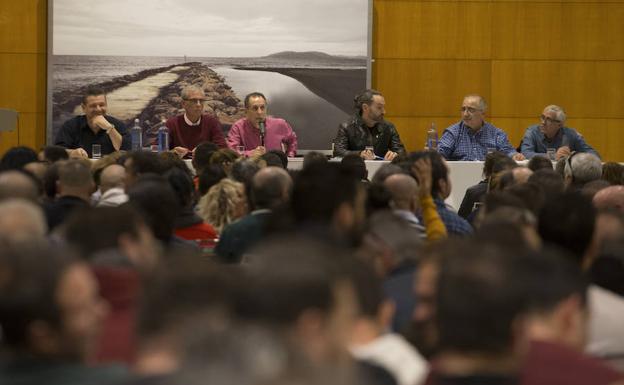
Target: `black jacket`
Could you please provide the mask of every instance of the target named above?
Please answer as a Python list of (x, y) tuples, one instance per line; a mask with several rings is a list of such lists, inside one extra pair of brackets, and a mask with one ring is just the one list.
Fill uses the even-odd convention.
[(382, 157), (389, 151), (400, 153), (405, 151), (403, 144), (395, 127), (391, 122), (385, 121), (378, 123), (372, 128), (368, 128), (364, 123), (359, 115), (354, 115), (348, 122), (344, 122), (339, 126), (337, 136), (334, 142), (334, 156), (343, 157), (350, 153), (355, 153), (359, 154), (367, 146), (373, 146), (376, 155)]

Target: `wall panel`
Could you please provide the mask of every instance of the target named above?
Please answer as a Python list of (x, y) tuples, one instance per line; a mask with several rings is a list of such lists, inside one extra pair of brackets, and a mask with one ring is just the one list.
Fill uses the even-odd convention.
[[(436, 1), (374, 0), (373, 85), (386, 95), (388, 119), (393, 118), (408, 148), (420, 148), (431, 117), (456, 122), (458, 106), (464, 93), (480, 93), (486, 98), (490, 106), (488, 119), (508, 132), (512, 145), (518, 144), (527, 126), (535, 123), (544, 106), (557, 103), (565, 108), (569, 116), (569, 125), (579, 129), (590, 143), (608, 160), (624, 161), (624, 46), (624, 1), (573, 0), (549, 1), (540, 0), (526, 1)], [(440, 133), (444, 125), (439, 123)]]

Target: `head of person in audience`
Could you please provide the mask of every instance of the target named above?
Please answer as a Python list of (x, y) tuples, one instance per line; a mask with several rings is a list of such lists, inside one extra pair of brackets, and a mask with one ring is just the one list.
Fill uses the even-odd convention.
[(224, 227), (241, 217), (247, 214), (248, 210), (247, 199), (244, 185), (229, 178), (224, 178), (212, 187), (200, 200), (198, 204), (199, 214), (205, 222), (210, 224), (220, 233)]
[(222, 166), (218, 164), (211, 164), (202, 171), (199, 175), (198, 192), (200, 197), (204, 196), (208, 192), (210, 188), (216, 184), (221, 180), (227, 177), (226, 173)]
[(388, 163), (382, 165), (375, 173), (372, 178), (372, 184), (383, 184), (386, 179), (387, 178), (392, 175), (401, 173), (404, 174), (409, 174), (397, 164), (393, 163)]
[(418, 230), (408, 224), (405, 220), (389, 210), (379, 210), (371, 215), (365, 228), (362, 243), (357, 253), (361, 257), (370, 262), (379, 276), (386, 277), (392, 273), (397, 268), (416, 264), (417, 260), (420, 255), (423, 246), (422, 235)]
[(119, 151), (105, 155), (101, 158), (96, 160), (91, 163), (91, 169), (93, 176), (95, 182), (97, 186), (100, 186), (100, 177), (103, 170), (110, 165), (115, 164), (122, 164), (124, 163), (119, 163), (121, 158), (126, 154)]
[[(501, 205), (494, 209), (490, 209), (479, 221), (479, 225), (475, 232), (475, 240), (495, 244), (502, 248), (505, 247), (515, 251), (522, 250), (538, 250), (541, 246), (542, 242), (537, 230), (537, 220), (534, 214), (525, 208), (512, 205)], [(490, 200), (490, 207), (492, 204), (492, 200)]]
[(543, 169), (549, 170), (553, 170), (553, 167), (552, 162), (548, 157), (540, 155), (537, 155), (532, 158), (528, 161), (527, 167), (534, 172)]
[(52, 164), (60, 160), (65, 160), (69, 159), (69, 155), (67, 151), (64, 147), (55, 145), (49, 145), (42, 148), (38, 155), (39, 162), (40, 161)]
[(220, 149), (213, 154), (210, 159), (210, 164), (215, 164), (219, 165), (223, 168), (227, 175), (230, 175), (234, 162), (241, 156), (233, 150), (228, 148), (224, 148)]
[(489, 179), (492, 175), (504, 170), (512, 168), (518, 166), (515, 162), (505, 154), (501, 152), (497, 151), (487, 153), (483, 166), (483, 179)]
[(383, 96), (379, 91), (372, 89), (367, 89), (355, 97), (354, 102), (354, 106), (357, 113), (362, 119), (367, 126), (372, 127), (378, 123), (383, 122), (385, 113), (385, 100)]
[(123, 163), (126, 173), (125, 181), (127, 188), (130, 188), (137, 180), (141, 175), (148, 174), (162, 174), (165, 170), (165, 166), (163, 160), (155, 153), (147, 151), (136, 151), (128, 153)]
[(624, 166), (616, 162), (607, 162), (603, 164), (602, 171), (602, 179), (608, 181), (612, 185), (624, 185)]
[(0, 326), (3, 332), (3, 345), (16, 357), (27, 357), (47, 361), (85, 363), (92, 353), (102, 323), (108, 308), (99, 295), (97, 283), (88, 267), (84, 263), (70, 257), (71, 253), (58, 247), (52, 247), (46, 242), (30, 242), (18, 245), (4, 245), (0, 252), (0, 270), (5, 273), (0, 281)]
[(259, 170), (253, 177), (251, 184), (251, 199), (255, 209), (275, 209), (285, 205), (289, 202), (292, 191), (293, 183), (291, 176), (281, 167), (274, 167), (270, 166)]
[(618, 185), (610, 186), (600, 190), (594, 196), (592, 202), (596, 208), (602, 210), (609, 209), (617, 211), (624, 213), (624, 186)]
[(32, 162), (25, 165), (22, 170), (33, 176), (35, 178), (38, 188), (40, 196), (43, 194), (43, 181), (49, 165), (48, 163), (39, 161), (35, 161), (37, 162)]
[(182, 159), (173, 151), (160, 152), (159, 156), (161, 159), (163, 167), (165, 172), (173, 168), (177, 168), (185, 172), (192, 177), (192, 173), (191, 169), (187, 166), (186, 162)]
[(8, 170), (0, 172), (0, 201), (12, 198), (21, 198), (35, 202), (39, 202), (39, 188), (36, 180), (33, 176), (22, 170)]
[(546, 138), (550, 139), (554, 138), (562, 127), (563, 127), (566, 120), (566, 115), (563, 109), (556, 105), (550, 105), (545, 107), (540, 118), (540, 122), (539, 128)]
[(357, 176), (352, 174), (341, 168), (339, 164), (330, 162), (313, 164), (304, 169), (295, 176), (292, 199), (292, 208), (295, 222), (301, 225), (324, 226), (333, 234), (341, 238), (356, 242), (364, 222), (365, 214), (364, 205), (366, 198), (366, 193)]
[(350, 340), (351, 332), (358, 310), (350, 274), (352, 263), (348, 261), (353, 257), (342, 249), (331, 246), (324, 240), (307, 238), (302, 236), (280, 236), (258, 244), (251, 252), (247, 269), (246, 297), (241, 297), (237, 313), (243, 319), (270, 325), (284, 332), (312, 363), (336, 363), (349, 361), (349, 356), (346, 349)]
[[(272, 159), (270, 163), (267, 159), (267, 166), (276, 166), (281, 167), (285, 169), (288, 169), (288, 157), (286, 153), (284, 151), (275, 149), (267, 151), (267, 154), (273, 154), (277, 156), (280, 160), (281, 162), (281, 166), (277, 164), (274, 164), (274, 159), (273, 161)], [(270, 160), (273, 157), (269, 157)], [(262, 158), (266, 159), (264, 156)]]
[(348, 154), (342, 158), (341, 163), (341, 167), (351, 171), (350, 172), (358, 177), (362, 181), (368, 181), (368, 171), (365, 163), (363, 158), (356, 154)]
[(408, 161), (401, 164), (404, 170), (408, 172), (411, 170), (413, 164), (420, 159), (429, 159), (431, 166), (431, 194), (434, 199), (441, 199), (443, 200), (449, 197), (452, 189), (451, 180), (449, 175), (450, 171), (443, 157), (438, 152), (432, 151), (420, 151), (409, 154)]
[(418, 192), (419, 186), (415, 179), (409, 175), (400, 173), (388, 176), (383, 183), (386, 189), (390, 194), (391, 198), (390, 203), (390, 207), (395, 210), (403, 210), (415, 213), (419, 206), (419, 199)]
[[(116, 207), (100, 207), (90, 210), (80, 210), (69, 217), (62, 231), (62, 236), (69, 246), (73, 247), (81, 255), (93, 264), (100, 265), (117, 263), (121, 266), (132, 266), (141, 270), (148, 270), (156, 264), (160, 251), (152, 232), (137, 210), (127, 204)], [(123, 259), (116, 257), (121, 255)]]
[(58, 195), (58, 191), (57, 184), (59, 177), (59, 169), (61, 165), (68, 161), (60, 160), (50, 165), (46, 171), (43, 181), (44, 196), (45, 200), (49, 201), (53, 201)]
[(172, 188), (164, 177), (153, 174), (144, 174), (133, 185), (128, 187), (127, 192), (129, 199), (129, 204), (141, 214), (156, 239), (162, 242), (165, 246), (169, 246), (173, 240), (174, 222), (178, 214), (180, 209), (177, 197)]
[(251, 182), (254, 175), (262, 168), (267, 167), (261, 163), (264, 161), (257, 161), (247, 158), (240, 158), (232, 164), (232, 168), (229, 177), (233, 180), (241, 183), (244, 185), (248, 208), (254, 209), (253, 203), (251, 200)]
[(0, 160), (0, 171), (6, 170), (10, 170), (21, 169), (27, 164), (32, 162), (36, 162), (38, 158), (37, 154), (32, 148), (24, 146), (17, 146), (11, 148), (4, 154)]
[(59, 196), (71, 196), (80, 198), (90, 203), (91, 194), (95, 191), (95, 184), (91, 172), (89, 160), (72, 159), (59, 164), (58, 173), (59, 177), (57, 183), (57, 191)]
[(624, 212), (611, 209), (603, 209), (598, 211), (595, 228), (593, 241), (597, 250), (597, 257), (593, 262), (590, 268), (589, 273), (592, 282), (623, 297), (624, 295), (624, 260), (621, 258), (624, 253)]
[(235, 284), (242, 279), (232, 270), (226, 270), (204, 258), (198, 258), (195, 254), (180, 250), (170, 251), (168, 258), (163, 258), (144, 279), (142, 298), (138, 313), (137, 332), (138, 347), (135, 367), (140, 376), (158, 376), (170, 374), (180, 369), (188, 357), (185, 345), (189, 343), (186, 338), (202, 339), (205, 333), (227, 330), (227, 325), (231, 322), (229, 318)]
[(585, 268), (589, 267), (594, 258), (592, 246), (592, 240), (595, 226), (596, 210), (591, 201), (577, 192), (566, 192), (559, 195), (549, 197), (541, 210), (538, 221), (538, 231), (544, 243), (553, 245), (566, 250), (578, 266)]
[(582, 153), (574, 152), (566, 159), (564, 170), (564, 180), (568, 189), (580, 189), (587, 183), (601, 178), (602, 172), (602, 164), (600, 158), (591, 153)]
[(21, 198), (12, 198), (8, 199), (4, 199), (0, 201), (0, 239), (10, 242), (24, 242), (32, 240), (44, 240), (47, 233), (47, 223), (43, 212), (40, 206), (32, 201)]
[(244, 103), (246, 118), (253, 127), (259, 128), (259, 123), (265, 121), (267, 116), (268, 104), (265, 95), (259, 92), (253, 92), (245, 96)]
[(206, 100), (204, 89), (202, 87), (195, 85), (190, 85), (182, 89), (181, 94), (182, 102), (182, 106), (188, 119), (192, 122), (197, 122), (201, 116), (204, 111), (204, 104)]
[(487, 109), (487, 104), (484, 99), (484, 98), (478, 95), (468, 95), (463, 98), (461, 109), (461, 116), (463, 123), (469, 127), (473, 131), (478, 131), (483, 126)]
[(268, 152), (262, 155), (261, 155), (259, 159), (265, 162), (266, 166), (270, 166), (284, 168), (284, 164), (281, 157), (274, 151), (275, 152)]
[(83, 112), (87, 120), (89, 126), (91, 127), (93, 120), (97, 117), (106, 115), (107, 109), (107, 101), (106, 94), (104, 90), (96, 87), (89, 87), (83, 96), (81, 106)]
[(192, 211), (197, 200), (192, 178), (188, 173), (176, 167), (174, 167), (166, 172), (164, 176), (175, 193), (181, 210), (180, 213)]
[(305, 168), (314, 163), (324, 163), (328, 162), (328, 161), (327, 157), (323, 154), (319, 152), (315, 151), (311, 151), (304, 155), (303, 164), (302, 168)]
[(219, 149), (217, 145), (211, 142), (203, 142), (198, 145), (195, 149), (193, 153), (192, 164), (196, 175), (200, 175), (203, 171), (203, 170), (209, 166), (211, 156)]
[(528, 350), (528, 333), (525, 319), (526, 311), (525, 293), (518, 288), (524, 284), (516, 279), (516, 269), (523, 264), (520, 254), (491, 245), (471, 241), (463, 243), (461, 252), (446, 255), (439, 263), (439, 272), (435, 289), (435, 315), (434, 319), (437, 341), (439, 370), (447, 376), (496, 375), (513, 375), (518, 373)]
[(610, 183), (602, 179), (597, 179), (584, 184), (580, 191), (580, 193), (585, 196), (590, 200), (593, 200), (593, 198), (597, 193), (606, 188), (611, 186)]
[(563, 192), (565, 188), (564, 182), (562, 176), (552, 169), (540, 169), (533, 172), (533, 174), (529, 177), (528, 182), (534, 184), (541, 186), (542, 190), (543, 190), (546, 197), (559, 194)]
[(100, 175), (100, 189), (103, 194), (110, 190), (115, 188), (125, 190), (125, 183), (126, 171), (124, 167), (117, 164), (111, 164), (103, 169)]
[(579, 266), (575, 264), (558, 251), (547, 248), (543, 251), (528, 253), (523, 256), (523, 263), (518, 266), (517, 274), (515, 279), (523, 284), (523, 289), (527, 303), (527, 315), (529, 336), (531, 340), (552, 342), (570, 347), (579, 351), (585, 350), (586, 334), (588, 316), (587, 301), (587, 282)]

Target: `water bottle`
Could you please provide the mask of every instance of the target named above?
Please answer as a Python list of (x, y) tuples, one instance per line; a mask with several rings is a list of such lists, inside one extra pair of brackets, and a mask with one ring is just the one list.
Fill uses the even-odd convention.
[(131, 140), (132, 146), (131, 144), (132, 151), (141, 151), (142, 149), (142, 130), (139, 124), (139, 120), (138, 118), (134, 120), (134, 125), (131, 129)]
[(427, 131), (427, 136), (426, 145), (427, 149), (437, 151), (438, 145), (438, 133), (434, 122), (432, 122), (430, 127)]
[(168, 130), (165, 123), (165, 120), (163, 119), (159, 128), (158, 129), (157, 139), (158, 143), (158, 151), (161, 152), (165, 152), (169, 150), (169, 139)]

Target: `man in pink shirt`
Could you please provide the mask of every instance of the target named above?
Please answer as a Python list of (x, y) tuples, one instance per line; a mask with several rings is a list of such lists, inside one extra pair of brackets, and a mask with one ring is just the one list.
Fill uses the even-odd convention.
[(244, 102), (246, 110), (246, 117), (235, 122), (230, 129), (227, 139), (227, 146), (238, 152), (239, 146), (243, 147), (245, 156), (255, 156), (264, 154), (269, 150), (282, 150), (290, 157), (294, 157), (297, 149), (297, 137), (291, 127), (284, 119), (267, 116), (267, 103), (266, 98), (262, 93), (254, 92), (246, 96)]
[(169, 132), (169, 148), (174, 150), (181, 157), (190, 155), (199, 144), (206, 141), (214, 143), (221, 148), (226, 147), (225, 139), (219, 121), (214, 117), (204, 113), (204, 104), (206, 100), (205, 94), (203, 88), (192, 85), (184, 88), (181, 93), (182, 103), (185, 113), (171, 118), (166, 122)]

